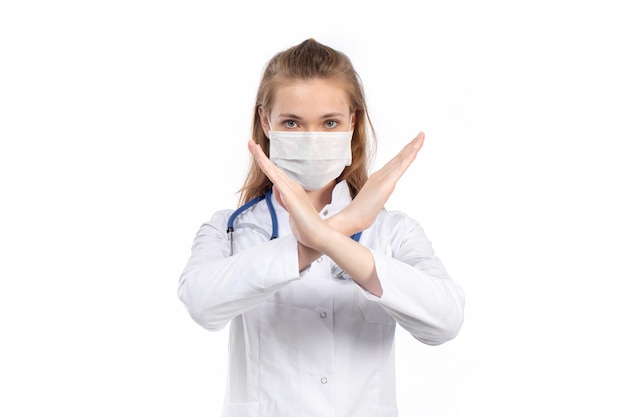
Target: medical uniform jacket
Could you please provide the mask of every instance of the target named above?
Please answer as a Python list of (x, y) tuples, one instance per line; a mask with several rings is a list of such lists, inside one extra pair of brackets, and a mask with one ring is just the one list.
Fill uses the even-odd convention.
[[(397, 323), (425, 344), (440, 344), (456, 336), (463, 321), (464, 293), (450, 278), (418, 223), (399, 211), (382, 211), (372, 226), (363, 232), (359, 242), (371, 250), (383, 292), (380, 298), (364, 290), (347, 276), (332, 276), (333, 261), (323, 255), (300, 273), (298, 265), (297, 242), (290, 231), (288, 214), (272, 196), (278, 219), (279, 237), (270, 241), (271, 217), (265, 200), (239, 215), (235, 223), (232, 257), (226, 230), (231, 211), (220, 211), (208, 222), (202, 225), (193, 243), (191, 256), (180, 278), (178, 294), (194, 320), (204, 328), (215, 332), (230, 322), (228, 380), (222, 417), (397, 417), (394, 353), (394, 332)], [(335, 185), (331, 202), (319, 214), (325, 218), (337, 213), (352, 201), (346, 182)]]

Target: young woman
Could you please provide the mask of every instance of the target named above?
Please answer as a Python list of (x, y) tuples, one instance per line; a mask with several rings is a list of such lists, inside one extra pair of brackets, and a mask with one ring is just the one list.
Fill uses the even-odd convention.
[(438, 345), (455, 337), (463, 321), (464, 296), (462, 290), (451, 280), (417, 222), (399, 211), (385, 211), (383, 206), (425, 141), (422, 132), (381, 169), (367, 178), (368, 132), (372, 132), (361, 83), (347, 56), (311, 39), (275, 55), (267, 65), (258, 91), (253, 124), (253, 138), (248, 144), (253, 160), (242, 192), (240, 209), (217, 212), (210, 221), (202, 225), (194, 241), (190, 258), (181, 276), (178, 294), (194, 320), (208, 330), (217, 331), (230, 322), (229, 373), (223, 415), (235, 417), (338, 416), (344, 417), (397, 416), (394, 359), (394, 334), (397, 323), (425, 344)]

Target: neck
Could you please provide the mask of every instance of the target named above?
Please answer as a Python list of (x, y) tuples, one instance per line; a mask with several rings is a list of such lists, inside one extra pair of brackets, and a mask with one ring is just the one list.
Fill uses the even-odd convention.
[(334, 188), (336, 184), (334, 180), (327, 185), (321, 189), (317, 190), (305, 191), (308, 197), (317, 211), (321, 211), (323, 207), (330, 203), (332, 199), (332, 193)]

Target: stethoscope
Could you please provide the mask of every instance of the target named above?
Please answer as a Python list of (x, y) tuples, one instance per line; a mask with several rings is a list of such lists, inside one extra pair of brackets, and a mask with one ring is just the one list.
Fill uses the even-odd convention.
[[(266, 194), (257, 197), (244, 204), (233, 212), (229, 218), (227, 224), (227, 233), (231, 257), (233, 254), (233, 240), (234, 224), (236, 220), (242, 213), (263, 200), (267, 201), (266, 202), (271, 219), (272, 225), (272, 232), (270, 238), (272, 240), (278, 237), (278, 224), (276, 211), (272, 202), (272, 189), (269, 189)], [(338, 277), (344, 275), (343, 271), (336, 265), (333, 264), (332, 271), (333, 276)], [(349, 236), (355, 241), (359, 243), (362, 232), (361, 231)]]
[(278, 237), (278, 225), (276, 213), (271, 197), (272, 195), (272, 190), (270, 189), (263, 195), (256, 197), (244, 204), (233, 212), (229, 218), (227, 224), (227, 233), (230, 249), (230, 255), (233, 256), (233, 241), (234, 223), (238, 216), (262, 200), (266, 201), (270, 215), (272, 224), (272, 232), (270, 240), (272, 240)]

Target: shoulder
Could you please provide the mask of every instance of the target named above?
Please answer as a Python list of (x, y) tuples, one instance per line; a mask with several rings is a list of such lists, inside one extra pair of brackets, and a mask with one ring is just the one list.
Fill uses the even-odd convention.
[(405, 231), (416, 228), (421, 228), (418, 221), (414, 219), (404, 212), (397, 210), (383, 210), (378, 215), (373, 227), (378, 227), (387, 230), (399, 233)]
[(389, 244), (396, 247), (408, 244), (413, 245), (415, 244), (420, 245), (430, 246), (430, 242), (426, 236), (423, 229), (418, 221), (402, 211), (394, 210), (389, 211), (382, 211), (378, 216), (375, 222), (367, 231), (371, 238), (380, 243)]
[(252, 232), (266, 236), (268, 240), (271, 236), (272, 226), (271, 217), (268, 213), (267, 204), (263, 201), (259, 201), (253, 204), (243, 206), (235, 210), (229, 209), (215, 212), (210, 221), (204, 223), (200, 228), (199, 235), (210, 235), (216, 237), (220, 237), (227, 238), (227, 230), (232, 230), (235, 236), (247, 235)]
[(436, 262), (438, 266), (440, 261), (436, 259), (432, 243), (426, 235), (419, 222), (403, 212), (399, 211), (384, 211), (379, 214), (375, 223), (362, 235), (367, 237), (364, 240), (364, 244), (370, 248), (379, 250), (384, 249), (385, 253), (391, 255), (392, 257), (412, 265), (425, 262), (426, 260)]
[[(256, 222), (258, 217), (263, 217), (265, 213), (264, 206), (266, 205), (257, 203), (243, 210), (228, 209), (219, 210), (212, 215), (211, 219), (203, 223), (201, 227), (217, 227), (225, 230), (230, 222), (236, 223), (238, 224), (244, 222)], [(239, 210), (239, 213), (234, 213)]]
[(206, 221), (202, 223), (196, 235), (196, 239), (202, 237), (213, 236), (226, 235), (228, 221), (235, 210), (221, 210), (214, 213), (210, 220)]
[(210, 226), (222, 226), (226, 227), (229, 219), (235, 211), (231, 209), (223, 209), (225, 210), (220, 210), (216, 212), (212, 215), (211, 219), (203, 223), (201, 227)]
[(211, 219), (208, 223), (221, 223), (225, 224), (227, 223), (229, 218), (231, 217), (235, 210), (231, 209), (223, 209), (225, 210), (220, 210), (214, 213)]

